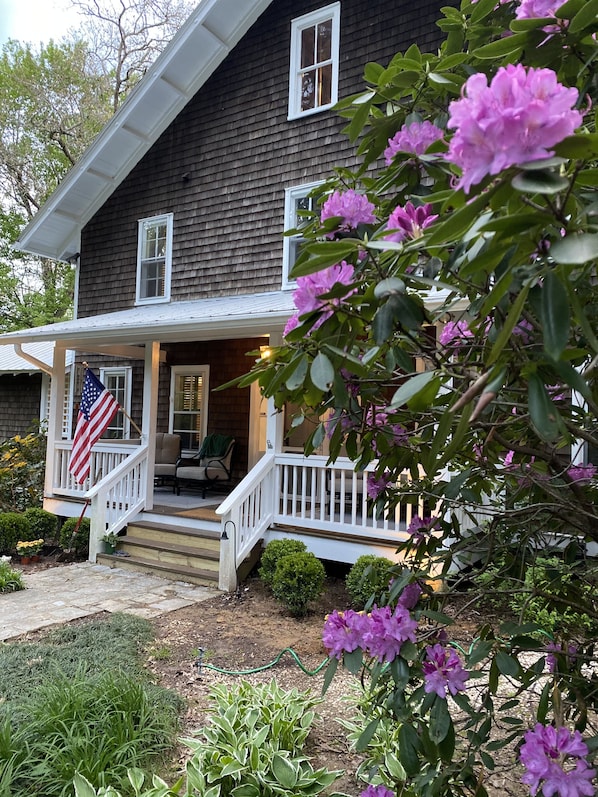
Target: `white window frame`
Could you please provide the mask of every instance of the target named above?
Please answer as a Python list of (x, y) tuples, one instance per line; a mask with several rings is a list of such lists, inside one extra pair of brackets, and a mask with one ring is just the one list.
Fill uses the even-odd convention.
[[(118, 401), (124, 411), (122, 414), (123, 418), (123, 437), (109, 438), (108, 439), (120, 440), (118, 439), (126, 440), (130, 439), (131, 431), (131, 424), (130, 420), (131, 408), (132, 384), (132, 367), (106, 367), (100, 369), (100, 380), (104, 386), (110, 389), (110, 387), (107, 383), (110, 376), (120, 376), (124, 377), (124, 402)], [(109, 430), (114, 422), (114, 418), (108, 428)], [(123, 412), (119, 409), (119, 413)]]
[[(136, 280), (136, 304), (150, 304), (170, 301), (171, 276), (172, 264), (173, 218), (173, 212), (145, 218), (138, 221), (137, 273)], [(145, 240), (145, 234), (147, 230), (162, 225), (166, 225), (166, 245), (164, 259), (164, 293), (156, 296), (143, 296), (142, 285), (145, 276), (143, 272), (143, 255)]]
[[(300, 118), (320, 112), (330, 108), (335, 105), (338, 99), (338, 85), (340, 42), (340, 2), (336, 2), (292, 20), (291, 25), (290, 69), (289, 78), (289, 103), (288, 116), (289, 120)], [(328, 64), (332, 65), (331, 88), (331, 97), (330, 102), (319, 104), (312, 108), (303, 110), (301, 106), (302, 82), (301, 51), (301, 40), (302, 32), (308, 28), (315, 26), (327, 20), (332, 20), (331, 58), (321, 62), (315, 61), (312, 67), (317, 69)]]
[[(297, 215), (297, 210), (296, 206), (297, 200), (305, 198), (310, 194), (312, 190), (323, 184), (323, 180), (289, 187), (285, 189), (284, 224), (284, 231), (294, 229), (300, 226), (301, 219)], [(294, 288), (297, 280), (291, 279), (289, 275), (295, 262), (294, 254), (297, 243), (304, 239), (300, 233), (292, 236), (283, 236), (283, 253), (282, 286), (283, 290)]]
[[(201, 375), (203, 380), (202, 401), (202, 407), (200, 411), (200, 416), (199, 445), (200, 447), (207, 433), (207, 427), (209, 400), (209, 387), (210, 365), (181, 365), (171, 367), (171, 378), (169, 402), (169, 432), (177, 434), (178, 430), (174, 428), (174, 422), (175, 408), (174, 404), (176, 380), (177, 376), (184, 375)], [(183, 446), (182, 453), (185, 455), (191, 455), (197, 453), (197, 449), (190, 449)]]

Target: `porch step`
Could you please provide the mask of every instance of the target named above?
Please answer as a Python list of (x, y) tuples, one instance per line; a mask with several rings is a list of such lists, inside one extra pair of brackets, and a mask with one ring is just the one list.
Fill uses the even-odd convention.
[(98, 554), (98, 561), (111, 566), (151, 573), (170, 579), (202, 585), (217, 586), (219, 577), (220, 534), (211, 523), (179, 524), (176, 518), (171, 517), (163, 522), (153, 520), (137, 519), (128, 525), (124, 536), (119, 536), (116, 555)]

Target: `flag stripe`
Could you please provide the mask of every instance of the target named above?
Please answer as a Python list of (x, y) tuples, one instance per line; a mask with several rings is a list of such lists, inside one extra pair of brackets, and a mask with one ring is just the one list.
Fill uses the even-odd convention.
[(107, 389), (91, 371), (87, 370), (83, 386), (79, 414), (74, 436), (72, 449), (68, 467), (70, 472), (78, 483), (83, 483), (89, 474), (91, 459), (91, 449), (104, 432), (121, 406)]

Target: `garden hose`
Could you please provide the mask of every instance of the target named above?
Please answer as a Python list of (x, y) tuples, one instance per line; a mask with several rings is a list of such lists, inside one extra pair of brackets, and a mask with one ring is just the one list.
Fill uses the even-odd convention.
[(285, 648), (277, 655), (275, 659), (267, 664), (255, 668), (243, 670), (230, 670), (203, 662), (204, 650), (200, 648), (198, 650), (198, 658), (195, 664), (200, 674), (203, 668), (212, 670), (227, 675), (248, 675), (263, 671), (273, 667), (277, 664), (285, 653), (289, 653), (303, 672), (310, 676), (314, 676), (320, 672), (329, 662), (329, 657), (323, 660), (316, 669), (312, 670), (307, 669), (302, 663), (297, 653), (291, 648)]

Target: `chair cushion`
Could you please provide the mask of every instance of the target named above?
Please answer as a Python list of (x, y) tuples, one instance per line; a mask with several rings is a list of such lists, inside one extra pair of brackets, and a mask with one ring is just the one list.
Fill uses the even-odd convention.
[(169, 464), (175, 465), (177, 460), (180, 456), (181, 446), (181, 439), (179, 435), (163, 433), (156, 433), (156, 442), (155, 461), (156, 465)]
[(156, 463), (154, 469), (154, 476), (159, 477), (163, 477), (167, 476), (171, 477), (175, 477), (176, 473), (176, 463), (168, 464), (160, 463)]
[(200, 466), (186, 466), (188, 465), (179, 466), (176, 470), (176, 475), (179, 480), (200, 481), (200, 482), (221, 480), (224, 479), (226, 480), (230, 477), (224, 467), (218, 463), (214, 463), (208, 467)]

